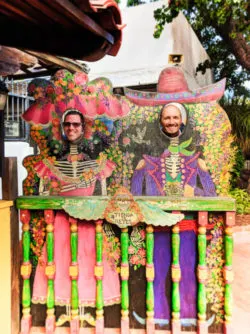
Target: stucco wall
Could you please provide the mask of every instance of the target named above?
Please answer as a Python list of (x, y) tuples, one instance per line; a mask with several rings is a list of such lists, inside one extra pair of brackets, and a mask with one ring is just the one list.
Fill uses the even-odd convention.
[(212, 83), (212, 72), (208, 70), (204, 76), (200, 75), (194, 78), (197, 65), (208, 57), (204, 49), (182, 13), (171, 24), (167, 24), (159, 39), (155, 39), (153, 36), (154, 29), (156, 22), (153, 16), (155, 9), (159, 8), (163, 5), (164, 1), (158, 1), (134, 7), (126, 8), (122, 10), (122, 18), (126, 26), (123, 30), (123, 36), (122, 45), (118, 54), (116, 57), (106, 56), (101, 60), (94, 63), (87, 63), (91, 69), (89, 75), (90, 79), (102, 76), (109, 78), (112, 82), (114, 87), (130, 86), (134, 85), (156, 83), (160, 74), (161, 70), (168, 66), (168, 60), (169, 54), (177, 53), (184, 55), (184, 59), (183, 68), (191, 89), (194, 89)]

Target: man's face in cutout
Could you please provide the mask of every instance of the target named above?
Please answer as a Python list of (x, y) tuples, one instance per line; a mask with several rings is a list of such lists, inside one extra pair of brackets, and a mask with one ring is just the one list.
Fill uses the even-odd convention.
[(179, 134), (180, 127), (182, 123), (182, 118), (180, 110), (175, 106), (171, 105), (169, 105), (164, 108), (162, 112), (160, 122), (162, 126), (162, 130), (170, 137), (177, 137)]
[(80, 138), (83, 133), (83, 125), (81, 119), (82, 118), (78, 115), (67, 115), (64, 121), (63, 126), (64, 132), (67, 138), (70, 142), (73, 142)]

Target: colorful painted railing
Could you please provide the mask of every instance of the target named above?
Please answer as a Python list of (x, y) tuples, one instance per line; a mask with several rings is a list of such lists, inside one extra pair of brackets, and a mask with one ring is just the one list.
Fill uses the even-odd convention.
[[(232, 283), (233, 279), (232, 264), (233, 241), (232, 228), (235, 222), (235, 203), (233, 199), (227, 198), (204, 198), (176, 199), (164, 197), (135, 197), (138, 201), (154, 203), (161, 207), (164, 211), (175, 213), (186, 212), (198, 212), (198, 235), (197, 239), (198, 259), (197, 273), (198, 283), (197, 310), (197, 332), (201, 334), (208, 333), (206, 314), (206, 282), (207, 276), (206, 253), (206, 227), (208, 223), (208, 213), (224, 212), (225, 218), (224, 245), (225, 256), (224, 277), (225, 282), (224, 309), (224, 333), (232, 333)], [(23, 225), (23, 262), (21, 268), (21, 275), (23, 279), (23, 291), (22, 298), (23, 314), (21, 324), (21, 334), (28, 334), (32, 326), (32, 322), (30, 310), (31, 304), (31, 294), (30, 277), (31, 273), (30, 252), (30, 228), (31, 210), (44, 210), (44, 215), (47, 226), (47, 261), (46, 274), (48, 279), (47, 308), (47, 317), (45, 323), (46, 334), (54, 333), (56, 327), (55, 322), (54, 284), (55, 268), (53, 255), (54, 239), (53, 233), (54, 211), (64, 209), (65, 197), (30, 197), (19, 197), (16, 203), (20, 213), (20, 218)], [(180, 291), (179, 284), (181, 280), (181, 271), (179, 259), (180, 245), (180, 231), (178, 223), (172, 227), (172, 264), (171, 268), (172, 284), (172, 313), (171, 332), (175, 334), (181, 333), (180, 310)], [(154, 261), (153, 257), (154, 249), (154, 229), (153, 225), (147, 225), (146, 230), (146, 310), (146, 334), (155, 333), (154, 314)], [(79, 325), (80, 317), (78, 313), (79, 305), (77, 280), (78, 276), (77, 245), (78, 240), (76, 219), (70, 217), (69, 221), (71, 225), (71, 264), (69, 271), (72, 286), (71, 295), (71, 309), (70, 332), (75, 334), (79, 333)], [(129, 284), (128, 243), (129, 237), (127, 228), (121, 228), (121, 333), (125, 334), (129, 333)], [(102, 251), (103, 247), (102, 220), (98, 219), (96, 223), (96, 265), (94, 274), (96, 278), (96, 328), (95, 332), (99, 334), (104, 333), (104, 308), (102, 279), (103, 273)], [(91, 198), (77, 197), (74, 202), (80, 207), (83, 202)], [(100, 200), (103, 206), (103, 201), (109, 201), (108, 197), (94, 197), (95, 205)]]

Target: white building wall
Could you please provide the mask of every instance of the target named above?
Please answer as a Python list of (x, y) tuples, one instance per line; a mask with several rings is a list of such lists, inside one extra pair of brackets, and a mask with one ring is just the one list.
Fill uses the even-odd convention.
[(89, 76), (91, 80), (100, 77), (107, 77), (113, 83), (113, 87), (134, 86), (142, 84), (146, 84), (157, 83), (160, 72), (168, 65), (168, 60), (169, 54), (182, 54), (184, 57), (184, 62), (182, 66), (191, 90), (206, 85), (211, 84), (213, 79), (211, 71), (207, 71), (204, 76), (201, 75), (195, 76), (195, 70), (199, 63), (209, 58), (183, 14), (181, 14), (170, 24), (166, 25), (159, 39), (155, 39), (153, 36), (154, 29), (156, 22), (153, 16), (155, 9), (162, 7), (165, 1), (158, 1), (134, 7), (124, 8), (122, 11), (122, 17), (123, 23), (127, 25), (123, 30), (123, 36), (122, 45), (116, 57), (106, 56), (101, 60), (93, 63), (88, 63), (90, 70)]
[[(27, 142), (5, 142), (5, 156), (8, 157), (17, 157), (17, 161), (18, 181), (18, 194), (19, 196), (23, 195), (22, 184), (23, 180), (27, 177), (27, 172), (22, 163), (25, 156), (32, 155), (34, 151), (32, 147), (31, 148)], [(2, 199), (2, 181), (0, 177), (0, 186), (1, 184), (0, 191), (0, 199)]]

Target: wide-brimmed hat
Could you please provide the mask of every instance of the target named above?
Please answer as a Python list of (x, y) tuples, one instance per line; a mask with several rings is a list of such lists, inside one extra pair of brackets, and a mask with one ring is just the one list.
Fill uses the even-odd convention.
[(199, 103), (215, 101), (219, 99), (223, 96), (225, 89), (226, 79), (222, 79), (222, 80), (214, 84), (192, 91), (189, 88), (183, 72), (180, 68), (176, 67), (168, 67), (163, 70), (160, 74), (157, 87), (157, 92), (146, 92), (125, 88), (124, 91), (127, 98), (136, 104), (143, 106), (158, 105), (163, 105), (170, 102), (187, 103)]

